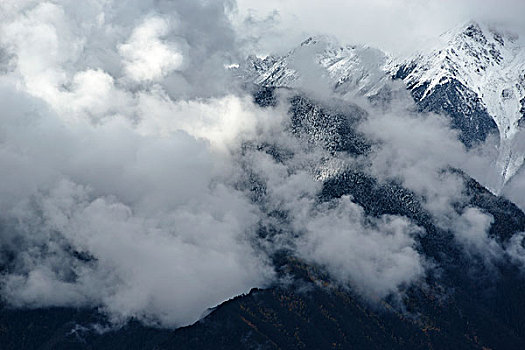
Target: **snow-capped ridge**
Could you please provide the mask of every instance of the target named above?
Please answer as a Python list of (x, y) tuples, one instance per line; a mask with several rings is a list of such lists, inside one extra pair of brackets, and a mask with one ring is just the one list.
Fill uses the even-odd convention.
[[(253, 78), (253, 82), (262, 86), (301, 88), (310, 77), (324, 79), (330, 88), (342, 95), (367, 95), (381, 80), (386, 78), (384, 67), (388, 59), (387, 55), (380, 50), (364, 45), (350, 45), (342, 46), (334, 37), (320, 35), (309, 37), (298, 46), (279, 58), (271, 57), (248, 64), (256, 68), (258, 74)], [(248, 78), (253, 75), (253, 69), (244, 74)], [(248, 61), (254, 62), (249, 57)], [(272, 65), (266, 65), (269, 61)]]
[(445, 33), (441, 37), (443, 45), (424, 52), (418, 53), (408, 59), (393, 65), (390, 69), (395, 77), (402, 79), (412, 92), (416, 100), (423, 101), (447, 84), (453, 83), (456, 87), (457, 93), (465, 96), (464, 103), (474, 110), (479, 104), (494, 121), (500, 137), (499, 154), (497, 166), (502, 181), (493, 185), (493, 190), (498, 193), (504, 185), (522, 166), (525, 149), (516, 137), (523, 132), (519, 122), (524, 117), (525, 94), (525, 48), (519, 45), (517, 35), (492, 25), (470, 21)]
[(382, 98), (392, 94), (392, 80), (402, 80), (420, 110), (449, 115), (453, 127), (460, 130), (461, 139), (468, 148), (483, 142), (491, 135), (499, 135), (498, 157), (493, 178), (489, 187), (495, 193), (499, 193), (504, 186), (523, 165), (525, 152), (525, 128), (525, 48), (521, 45), (517, 35), (496, 25), (468, 21), (442, 34), (438, 44), (420, 51), (405, 59), (398, 59), (378, 49), (364, 45), (342, 45), (333, 37), (320, 35), (309, 37), (283, 56), (269, 56), (265, 58), (250, 57), (240, 70), (244, 79), (260, 86), (318, 90), (325, 89), (342, 97), (355, 97)]

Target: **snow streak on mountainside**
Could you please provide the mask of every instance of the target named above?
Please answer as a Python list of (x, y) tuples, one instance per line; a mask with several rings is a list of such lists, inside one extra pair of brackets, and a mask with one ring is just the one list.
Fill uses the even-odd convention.
[(525, 144), (520, 140), (522, 133), (521, 125), (525, 114), (525, 49), (519, 45), (517, 36), (485, 25), (472, 22), (442, 35), (445, 45), (417, 55), (399, 64), (394, 64), (391, 68), (395, 78), (403, 79), (419, 106), (424, 110), (443, 112), (451, 116), (453, 125), (462, 131), (462, 137), (465, 144), (471, 145), (484, 140), (496, 127), (499, 134), (499, 143), (497, 169), (500, 178), (498, 182), (493, 184), (492, 191), (499, 192), (505, 184), (522, 166)]

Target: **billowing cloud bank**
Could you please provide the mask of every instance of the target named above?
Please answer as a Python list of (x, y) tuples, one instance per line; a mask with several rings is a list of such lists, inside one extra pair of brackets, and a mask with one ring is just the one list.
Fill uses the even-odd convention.
[[(237, 61), (246, 46), (231, 21), (236, 5), (229, 1), (59, 0), (55, 1), (7, 0), (0, 5), (0, 256), (2, 299), (18, 307), (75, 306), (101, 307), (116, 323), (134, 317), (148, 323), (172, 327), (194, 323), (207, 309), (244, 292), (276, 282), (270, 254), (286, 248), (304, 260), (324, 267), (337, 281), (353, 287), (365, 296), (384, 297), (422, 279), (431, 264), (418, 253), (417, 237), (426, 233), (406, 218), (394, 216), (368, 218), (361, 207), (346, 196), (329, 203), (319, 203), (318, 195), (322, 185), (315, 176), (331, 168), (331, 163), (354, 164), (357, 160), (344, 155), (332, 156), (327, 151), (290, 135), (286, 106), (261, 109), (239, 88), (224, 66)], [(482, 149), (467, 152), (444, 121), (434, 117), (417, 118), (403, 109), (389, 114), (373, 110), (360, 129), (380, 145), (366, 161), (372, 174), (380, 179), (397, 178), (408, 188), (428, 199), (424, 204), (443, 226), (458, 228), (458, 241), (473, 251), (488, 248), (493, 256), (505, 254), (486, 234), (493, 219), (471, 207), (461, 215), (453, 214), (452, 204), (461, 194), (462, 182), (456, 177), (442, 177), (442, 169), (452, 164), (480, 175), (487, 164)], [(259, 229), (275, 225), (273, 212), (286, 212), (287, 222), (280, 227), (283, 234), (271, 242), (258, 234)], [(291, 156), (279, 162), (261, 149), (246, 147), (249, 142), (277, 145)], [(264, 185), (265, 197), (257, 204), (243, 185), (251, 175)], [(523, 250), (518, 239), (506, 251), (522, 264)]]
[[(216, 89), (225, 75), (222, 70), (233, 40), (221, 3), (205, 4), (193, 2), (95, 1), (79, 2), (10, 1), (2, 3), (1, 39), (3, 72), (0, 84), (1, 117), (0, 135), (0, 188), (2, 265), (10, 266), (2, 279), (2, 295), (12, 304), (22, 306), (100, 306), (116, 320), (134, 317), (168, 326), (187, 324), (197, 320), (205, 310), (233, 296), (267, 284), (273, 273), (266, 259), (254, 250), (252, 242), (258, 218), (257, 208), (233, 187), (227, 175), (233, 171), (229, 149), (241, 133), (251, 133), (257, 122), (266, 118), (249, 100)], [(197, 93), (207, 100), (186, 100)], [(217, 38), (207, 38), (209, 32), (217, 34)]]

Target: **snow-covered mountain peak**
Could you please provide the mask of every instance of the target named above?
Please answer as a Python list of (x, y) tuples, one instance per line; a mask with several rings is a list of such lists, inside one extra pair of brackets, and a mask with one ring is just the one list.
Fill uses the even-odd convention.
[(421, 111), (440, 113), (450, 117), (452, 127), (461, 131), (460, 138), (468, 148), (483, 142), (491, 135), (499, 135), (498, 156), (494, 173), (486, 183), (494, 193), (498, 193), (524, 163), (525, 147), (525, 131), (525, 50), (516, 35), (496, 26), (470, 21), (448, 31), (439, 37), (439, 44), (421, 51), (406, 59), (394, 58), (378, 49), (363, 45), (341, 45), (336, 39), (326, 36), (310, 37), (283, 56), (269, 56), (265, 58), (250, 57), (237, 71), (244, 79), (261, 86), (294, 88), (313, 91), (332, 91), (343, 97), (365, 96), (374, 101), (387, 101), (395, 94), (400, 85), (391, 84), (391, 78), (402, 80)]
[(523, 132), (520, 126), (525, 113), (525, 48), (519, 44), (517, 36), (493, 26), (471, 21), (446, 33), (441, 36), (442, 45), (417, 54), (406, 60), (394, 64), (391, 69), (394, 76), (403, 80), (412, 93), (417, 102), (423, 101), (440, 90), (441, 97), (451, 94), (450, 90), (454, 90), (459, 98), (451, 102), (456, 109), (462, 109), (463, 120), (454, 121), (462, 131), (470, 134), (467, 139), (473, 135), (479, 135), (478, 129), (483, 129), (482, 135), (486, 135), (491, 131), (486, 122), (480, 123), (486, 113), (495, 121), (500, 136), (499, 155), (497, 166), (500, 178), (493, 186), (493, 191), (498, 192), (503, 186), (522, 166), (525, 148), (516, 136)]
[(384, 67), (388, 59), (387, 55), (380, 50), (363, 45), (352, 45), (342, 46), (334, 38), (326, 36), (315, 36), (307, 39), (283, 56), (278, 58), (272, 56), (257, 60), (249, 59), (243, 68), (245, 77), (259, 85), (264, 86), (299, 88), (304, 88), (310, 79), (323, 80), (328, 84), (330, 88), (342, 95), (351, 94), (365, 95), (373, 90), (382, 79), (386, 77)]
[(493, 24), (482, 23), (471, 20), (456, 27), (442, 34), (441, 38), (448, 42), (465, 40), (468, 41), (474, 41), (484, 45), (489, 44), (492, 42), (496, 42), (503, 46), (517, 44), (518, 35), (512, 32)]
[(326, 35), (318, 35), (314, 36), (311, 36), (304, 40), (298, 47), (312, 46), (327, 47), (331, 46), (332, 47), (336, 47), (340, 46), (336, 38)]
[[(523, 48), (518, 45), (515, 37), (504, 34), (494, 28), (474, 22), (470, 22), (459, 30), (455, 29), (442, 35), (444, 45), (416, 55), (408, 60), (413, 65), (417, 66), (408, 75), (409, 80), (417, 80), (421, 83), (430, 82), (422, 97), (426, 96), (435, 86), (451, 78), (460, 80), (481, 94), (484, 89), (492, 84), (488, 83), (494, 79), (493, 73), (508, 68), (523, 68)], [(406, 60), (397, 66), (407, 65)]]

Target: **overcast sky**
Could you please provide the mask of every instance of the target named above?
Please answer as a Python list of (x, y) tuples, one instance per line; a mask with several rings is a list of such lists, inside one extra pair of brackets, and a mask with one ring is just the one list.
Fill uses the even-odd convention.
[(250, 17), (253, 32), (245, 29), (244, 33), (255, 33), (254, 22), (260, 21), (258, 31), (266, 37), (261, 41), (259, 49), (263, 51), (272, 51), (272, 49), (283, 49), (300, 41), (310, 34), (321, 33), (333, 35), (346, 43), (364, 43), (382, 48), (392, 53), (404, 53), (420, 46), (431, 39), (461, 23), (472, 19), (494, 23), (503, 23), (517, 31), (523, 32), (524, 27), (525, 1), (519, 0), (339, 0), (310, 1), (297, 0), (238, 0), (238, 14), (240, 18)]

